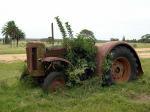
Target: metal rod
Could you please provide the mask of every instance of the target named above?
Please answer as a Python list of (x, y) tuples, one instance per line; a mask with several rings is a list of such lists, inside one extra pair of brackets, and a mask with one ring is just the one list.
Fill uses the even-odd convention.
[(51, 28), (52, 38), (54, 41), (54, 34), (53, 23), (51, 23)]

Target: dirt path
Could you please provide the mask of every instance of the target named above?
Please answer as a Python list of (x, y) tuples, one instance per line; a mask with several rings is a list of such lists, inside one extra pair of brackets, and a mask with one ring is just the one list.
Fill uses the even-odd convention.
[[(10, 62), (18, 60), (25, 61), (26, 59), (26, 54), (2, 54), (4, 55), (0, 55), (0, 61)], [(140, 58), (150, 58), (150, 48), (139, 48), (135, 49), (137, 52)]]
[(0, 55), (0, 61), (10, 62), (18, 60), (25, 61), (26, 59), (26, 54), (2, 54), (4, 55)]
[(150, 51), (150, 48), (136, 48), (136, 51), (139, 52)]
[(138, 53), (139, 57), (142, 58), (150, 58), (150, 53)]
[(150, 48), (137, 48), (134, 50), (136, 50), (140, 58), (150, 58)]

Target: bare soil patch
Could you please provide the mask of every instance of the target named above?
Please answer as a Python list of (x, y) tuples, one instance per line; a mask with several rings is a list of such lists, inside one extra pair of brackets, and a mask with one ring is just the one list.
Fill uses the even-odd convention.
[(138, 53), (139, 57), (142, 58), (150, 58), (150, 53)]
[[(150, 95), (145, 94), (141, 94), (139, 95), (131, 95), (130, 97), (134, 102), (141, 103), (145, 103), (150, 102)], [(131, 98), (131, 96), (132, 96), (132, 97)]]
[(25, 61), (26, 59), (26, 54), (2, 54), (4, 55), (0, 55), (0, 61), (8, 62), (17, 61), (15, 60)]
[(137, 48), (135, 49), (138, 54), (140, 58), (150, 58), (150, 48)]
[(135, 50), (138, 52), (145, 51), (150, 51), (150, 48), (136, 48)]

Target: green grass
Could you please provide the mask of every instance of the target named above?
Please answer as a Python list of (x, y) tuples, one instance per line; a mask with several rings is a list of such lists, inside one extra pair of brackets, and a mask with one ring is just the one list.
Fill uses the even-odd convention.
[[(10, 46), (6, 45), (0, 45), (0, 54), (24, 54), (25, 52), (25, 48), (23, 47), (15, 47), (11, 48)], [(7, 49), (7, 50), (6, 51), (6, 49)]]
[[(20, 40), (19, 45), (20, 46), (16, 47), (16, 42), (12, 42), (14, 43), (11, 45), (8, 44), (8, 45), (1, 44), (3, 43), (1, 41), (0, 46), (0, 55), (3, 54), (25, 54), (26, 52), (26, 41), (21, 41)], [(51, 44), (44, 42), (42, 43), (44, 43), (46, 47), (50, 47), (51, 45)], [(56, 46), (60, 45), (60, 42), (58, 45), (57, 41), (55, 44)]]
[(100, 82), (98, 78), (94, 78), (90, 80), (85, 81), (83, 85), (74, 87), (70, 89), (66, 88), (63, 92), (59, 92), (51, 94), (44, 94), (40, 87), (33, 87), (21, 84), (19, 81), (19, 78), (24, 64), (23, 62), (5, 63), (0, 63), (0, 111), (3, 112), (61, 112), (59, 111), (66, 112), (149, 112), (150, 108), (150, 72), (149, 68), (150, 64), (150, 59), (142, 59), (142, 64), (144, 71), (144, 75), (138, 80), (131, 82), (123, 84), (118, 85), (114, 85), (110, 87), (101, 87)]
[(0, 54), (24, 54), (25, 52), (25, 48), (26, 42), (25, 41), (21, 41), (20, 40), (19, 45), (20, 46), (16, 47), (16, 43), (13, 43), (13, 45), (3, 45), (1, 42), (0, 45)]

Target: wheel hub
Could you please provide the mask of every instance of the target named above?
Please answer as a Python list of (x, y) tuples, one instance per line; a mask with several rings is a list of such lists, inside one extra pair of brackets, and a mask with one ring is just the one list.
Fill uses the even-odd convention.
[(65, 81), (61, 79), (57, 80), (59, 79), (57, 79), (53, 81), (51, 85), (50, 90), (53, 91), (53, 92), (59, 90), (57, 89), (62, 89), (64, 87), (65, 83)]
[(131, 68), (129, 62), (126, 58), (122, 57), (121, 57), (119, 58), (118, 58), (113, 61), (111, 70), (112, 78), (115, 82), (123, 82), (128, 80), (130, 76)]

